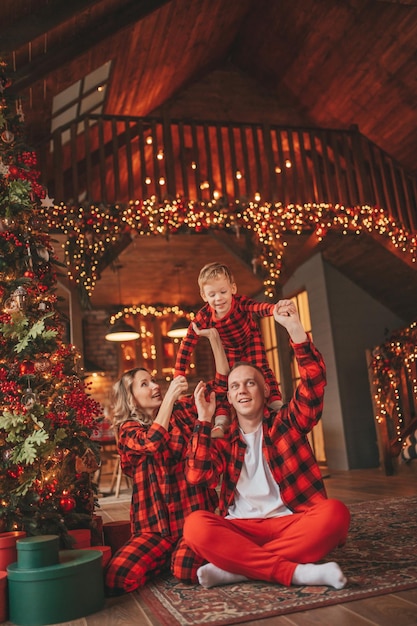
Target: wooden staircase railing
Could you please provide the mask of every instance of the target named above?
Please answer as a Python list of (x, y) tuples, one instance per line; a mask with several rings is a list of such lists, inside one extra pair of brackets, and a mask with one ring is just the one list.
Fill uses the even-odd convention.
[(201, 202), (219, 198), (228, 202), (240, 199), (300, 204), (315, 202), (327, 202), (333, 204), (379, 206), (400, 225), (411, 232), (417, 231), (417, 180), (406, 173), (396, 161), (363, 136), (357, 129), (343, 130), (308, 128), (288, 128), (264, 124), (244, 124), (145, 118), (88, 115), (56, 130), (48, 141), (40, 147), (43, 182), (56, 202), (83, 201), (114, 203), (153, 197), (160, 201), (180, 197)]

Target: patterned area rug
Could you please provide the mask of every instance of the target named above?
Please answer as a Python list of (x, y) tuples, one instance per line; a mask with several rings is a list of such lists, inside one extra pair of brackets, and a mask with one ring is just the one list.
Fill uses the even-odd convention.
[(337, 560), (349, 580), (346, 588), (338, 591), (328, 587), (287, 587), (259, 582), (249, 582), (208, 589), (198, 586), (181, 584), (171, 576), (161, 577), (137, 592), (141, 603), (147, 606), (162, 624), (173, 626), (203, 625), (221, 626), (327, 606), (417, 587), (417, 497), (389, 499), (351, 505), (352, 521), (348, 540), (344, 548), (333, 551), (327, 560)]

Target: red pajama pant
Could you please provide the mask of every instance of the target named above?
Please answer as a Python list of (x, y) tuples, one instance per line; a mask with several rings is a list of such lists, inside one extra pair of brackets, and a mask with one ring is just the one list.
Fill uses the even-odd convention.
[(171, 556), (179, 539), (168, 536), (164, 537), (156, 533), (143, 533), (138, 535), (133, 535), (127, 543), (117, 551), (108, 565), (105, 576), (106, 591), (108, 595), (117, 595), (131, 592), (145, 584), (151, 576), (155, 576), (169, 567)]
[(343, 503), (334, 499), (325, 499), (302, 512), (280, 517), (261, 519), (227, 519), (206, 511), (195, 511), (186, 518), (184, 528), (184, 538), (187, 545), (200, 557), (226, 571), (254, 579), (280, 583), (287, 586), (291, 585), (295, 567), (301, 563), (313, 563), (319, 561), (335, 548), (346, 541), (350, 519), (350, 512)]

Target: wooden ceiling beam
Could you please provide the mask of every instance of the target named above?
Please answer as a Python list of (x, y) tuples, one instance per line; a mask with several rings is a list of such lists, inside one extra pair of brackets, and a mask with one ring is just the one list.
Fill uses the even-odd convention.
[(323, 248), (324, 245), (323, 240), (319, 240), (315, 232), (313, 232), (303, 244), (297, 249), (297, 253), (293, 257), (290, 263), (284, 255), (282, 269), (280, 274), (279, 283), (281, 284), (285, 284), (297, 269), (310, 258), (319, 250)]
[(20, 19), (0, 34), (0, 49), (3, 55), (11, 53), (26, 45), (64, 23), (74, 17), (79, 13), (83, 12), (100, 3), (103, 0), (73, 0), (69, 3), (68, 0), (54, 0), (53, 11), (49, 5)]
[(17, 94), (54, 71), (77, 58), (95, 46), (113, 36), (118, 32), (130, 26), (166, 4), (172, 0), (132, 0), (125, 5), (107, 13), (103, 18), (96, 22), (93, 29), (89, 26), (78, 31), (76, 38), (70, 38), (66, 46), (60, 45), (49, 49), (47, 53), (20, 68), (15, 75), (13, 83), (9, 90), (10, 94)]
[(413, 259), (412, 254), (407, 254), (402, 250), (400, 246), (395, 246), (390, 239), (385, 237), (381, 237), (376, 231), (371, 231), (366, 233), (375, 241), (380, 245), (384, 247), (391, 253), (413, 270), (417, 272), (417, 263)]

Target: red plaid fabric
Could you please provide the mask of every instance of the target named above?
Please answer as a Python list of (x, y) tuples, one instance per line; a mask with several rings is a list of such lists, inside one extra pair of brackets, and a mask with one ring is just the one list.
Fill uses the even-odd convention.
[(143, 585), (152, 577), (169, 568), (171, 555), (178, 539), (168, 536), (163, 537), (155, 533), (142, 533), (132, 537), (112, 558), (105, 572), (105, 583), (106, 595), (113, 596), (131, 592)]
[(171, 558), (171, 571), (175, 577), (184, 583), (196, 584), (198, 582), (197, 571), (199, 567), (203, 565), (206, 561), (200, 557), (185, 543), (184, 538), (181, 538), (178, 542), (176, 547), (173, 552)]
[(175, 405), (168, 430), (156, 423), (146, 427), (135, 421), (127, 421), (122, 424), (119, 430), (118, 448), (123, 472), (133, 479), (131, 511), (132, 533), (149, 532), (172, 536), (177, 538), (181, 535), (184, 517), (190, 512), (199, 508), (214, 510), (216, 502), (215, 492), (187, 484), (184, 473), (184, 458), (187, 447), (196, 419), (195, 399), (191, 396), (182, 399)]
[[(232, 306), (229, 314), (220, 320), (215, 319), (212, 310), (207, 303), (197, 314), (194, 321), (199, 329), (214, 327), (218, 330), (230, 367), (236, 362), (242, 360), (252, 363), (261, 368), (271, 391), (269, 402), (281, 400), (281, 395), (276, 378), (269, 365), (262, 338), (258, 324), (253, 316), (263, 317), (272, 316), (275, 304), (259, 302), (242, 295), (234, 295), (232, 302)], [(175, 368), (175, 376), (185, 374), (192, 353), (198, 340), (198, 336), (190, 325), (178, 351)]]
[[(324, 393), (326, 382), (325, 366), (321, 354), (309, 340), (301, 344), (292, 344), (298, 363), (301, 380), (291, 401), (278, 412), (266, 410), (263, 425), (264, 444), (263, 451), (272, 473), (280, 488), (283, 501), (288, 508), (297, 513), (317, 501), (327, 497), (319, 468), (308, 441), (307, 435), (320, 418), (322, 413)], [(210, 435), (210, 424), (197, 421), (190, 442), (185, 475), (191, 484), (216, 488), (222, 475), (219, 509), (222, 516), (227, 515), (228, 507), (232, 504), (235, 490), (244, 461), (246, 445), (241, 438), (236, 417), (226, 438), (213, 440)]]
[[(106, 572), (106, 588), (108, 595), (115, 595), (136, 589), (147, 581), (150, 574), (155, 575), (170, 566), (171, 556), (182, 533), (185, 516), (194, 511), (200, 509), (215, 511), (218, 503), (217, 491), (198, 485), (191, 485), (186, 481), (184, 471), (184, 459), (189, 439), (192, 434), (197, 415), (193, 396), (183, 398), (175, 404), (168, 430), (155, 423), (147, 427), (133, 420), (124, 422), (119, 429), (118, 446), (123, 472), (133, 479), (131, 508), (130, 512), (132, 537), (112, 558)], [(201, 563), (190, 549), (183, 549), (172, 558), (175, 571), (187, 580), (196, 580), (196, 571)], [(224, 392), (227, 384), (226, 377), (217, 375), (216, 380), (207, 384), (207, 393), (212, 390)]]

